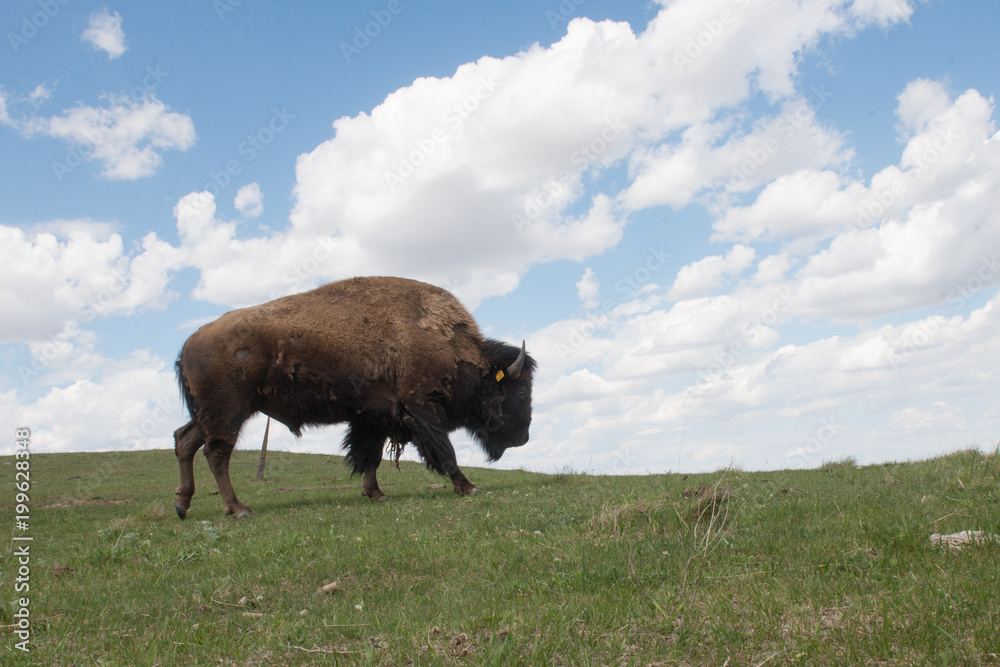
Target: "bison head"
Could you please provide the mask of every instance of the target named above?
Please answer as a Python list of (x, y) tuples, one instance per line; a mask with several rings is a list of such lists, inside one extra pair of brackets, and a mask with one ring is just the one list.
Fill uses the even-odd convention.
[(466, 426), (483, 448), (490, 462), (500, 459), (507, 448), (523, 446), (528, 441), (531, 418), (531, 400), (532, 378), (536, 362), (526, 353), (523, 341), (520, 349), (498, 341), (486, 340), (485, 355), (490, 365), (488, 373), (479, 379), (474, 401), (476, 405), (470, 406), (478, 417)]

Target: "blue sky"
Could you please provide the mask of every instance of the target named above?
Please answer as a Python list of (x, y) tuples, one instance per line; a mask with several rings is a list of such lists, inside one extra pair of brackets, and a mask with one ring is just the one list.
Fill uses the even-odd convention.
[[(499, 466), (620, 472), (812, 466), (848, 454), (863, 462), (920, 458), (966, 446), (995, 447), (1000, 427), (995, 329), (1000, 241), (1000, 152), (994, 101), (1000, 82), (1000, 7), (993, 2), (719, 0), (674, 2), (424, 3), (402, 0), (368, 3), (205, 2), (158, 5), (40, 1), (5, 3), (0, 12), (0, 153), (6, 177), (0, 181), (0, 301), (8, 315), (0, 328), (0, 423), (34, 428), (37, 451), (172, 447), (171, 432), (183, 422), (171, 362), (195, 326), (228, 310), (356, 274), (399, 274), (443, 285), (466, 302), (489, 335), (526, 343), (539, 362), (532, 444), (504, 456)], [(272, 440), (276, 448), (336, 452), (340, 431), (329, 428)], [(455, 434), (461, 462), (476, 465), (484, 459), (462, 434)], [(254, 421), (241, 446), (256, 448), (262, 423)]]

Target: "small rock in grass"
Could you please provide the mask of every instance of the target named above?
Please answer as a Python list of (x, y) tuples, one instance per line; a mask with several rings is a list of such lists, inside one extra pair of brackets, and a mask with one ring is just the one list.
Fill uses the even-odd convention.
[(945, 547), (950, 551), (961, 551), (963, 547), (971, 545), (974, 546), (982, 545), (992, 542), (1000, 544), (1000, 536), (986, 533), (980, 530), (966, 530), (958, 533), (947, 535), (943, 535), (939, 533), (935, 533), (930, 536), (930, 540), (931, 546), (940, 546)]
[(317, 594), (328, 593), (332, 593), (338, 591), (339, 587), (338, 582), (334, 581), (323, 586), (317, 589)]

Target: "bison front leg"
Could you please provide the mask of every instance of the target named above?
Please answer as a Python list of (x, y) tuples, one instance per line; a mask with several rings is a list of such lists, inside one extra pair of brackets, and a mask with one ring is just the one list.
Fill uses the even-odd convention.
[(215, 479), (224, 504), (225, 514), (233, 515), (237, 518), (244, 518), (255, 514), (252, 510), (238, 500), (231, 483), (229, 472), (229, 465), (230, 457), (235, 445), (222, 440), (216, 440), (205, 445), (205, 454), (208, 460), (209, 467)]
[(185, 519), (195, 488), (193, 469), (193, 459), (197, 451), (204, 443), (204, 434), (192, 420), (174, 432), (175, 445), (175, 454), (178, 460), (180, 479), (179, 487), (176, 492), (175, 509), (181, 520)]
[(410, 429), (413, 440), (420, 454), (431, 468), (441, 474), (447, 474), (450, 478), (457, 493), (464, 495), (473, 495), (479, 492), (476, 486), (470, 482), (458, 467), (456, 454), (447, 433), (428, 418), (412, 414), (403, 417), (404, 422)]
[(444, 468), (452, 481), (455, 492), (464, 495), (474, 495), (480, 493), (475, 484), (471, 483), (457, 466), (457, 462), (452, 453), (453, 459), (445, 463)]
[(377, 502), (388, 502), (389, 498), (381, 491), (378, 485), (376, 474), (377, 469), (381, 461), (381, 457), (379, 461), (370, 466), (365, 470), (362, 485), (362, 495), (370, 498), (370, 500)]

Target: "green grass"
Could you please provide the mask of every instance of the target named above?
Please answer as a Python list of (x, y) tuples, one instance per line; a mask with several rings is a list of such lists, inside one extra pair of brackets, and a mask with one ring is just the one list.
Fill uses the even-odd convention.
[[(178, 520), (171, 505), (178, 476), (173, 451), (31, 455), (31, 655), (22, 656), (5, 630), (0, 664), (196, 665), (403, 664), (650, 665), (1000, 664), (1000, 546), (986, 545), (953, 554), (927, 546), (930, 533), (978, 529), (1000, 534), (1000, 457), (971, 450), (924, 462), (859, 467), (849, 458), (813, 470), (620, 477), (466, 469), (483, 493), (466, 499), (417, 463), (383, 464), (380, 483), (393, 502), (377, 505), (360, 496), (360, 479), (350, 479), (340, 457), (269, 452), (267, 482), (253, 482), (257, 451), (236, 452), (231, 470), (238, 495), (259, 514), (245, 521), (225, 517), (203, 458), (196, 459), (197, 492), (186, 522)], [(0, 567), (0, 626), (13, 624), (15, 563), (8, 554)], [(0, 458), (5, 499), (14, 500), (14, 459)], [(14, 507), (6, 503), (0, 511), (0, 525), (14, 526)], [(340, 590), (319, 595), (316, 589), (335, 580)]]

